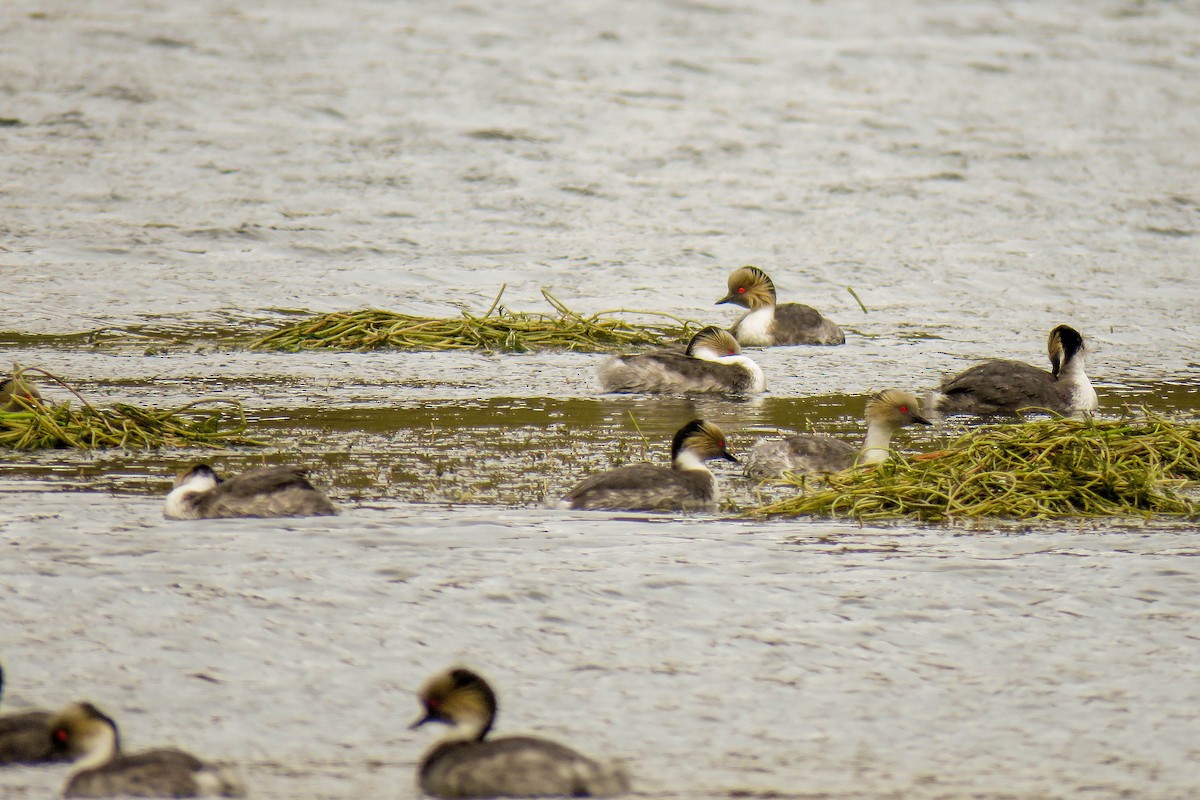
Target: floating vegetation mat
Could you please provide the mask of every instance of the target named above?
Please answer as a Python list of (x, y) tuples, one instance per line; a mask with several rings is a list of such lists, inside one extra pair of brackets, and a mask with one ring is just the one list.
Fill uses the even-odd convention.
[(114, 404), (111, 409), (96, 408), (85, 400), (77, 391), (55, 376), (38, 369), (26, 368), (15, 373), (28, 381), (31, 374), (37, 373), (66, 388), (79, 400), (79, 404), (25, 401), (21, 410), (0, 411), (0, 449), (29, 450), (56, 448), (94, 449), (105, 448), (148, 449), (164, 447), (250, 445), (265, 444), (244, 435), (247, 425), (241, 405), (235, 401), (219, 400), (203, 400), (167, 410), (145, 409), (126, 404)]
[(876, 467), (855, 469), (824, 476), (825, 483), (797, 475), (787, 475), (783, 481), (804, 489), (803, 494), (751, 510), (751, 516), (829, 516), (868, 520), (911, 518), (929, 521), (987, 517), (1039, 520), (1075, 517), (1169, 516), (1191, 518), (1200, 517), (1200, 496), (1194, 492), (1200, 479), (1200, 425), (1174, 423), (1152, 413), (1140, 418), (1117, 421), (1048, 420), (978, 428), (958, 438), (946, 450), (905, 459), (896, 457)]
[[(557, 314), (512, 312), (500, 306), (503, 287), (486, 313), (478, 317), (465, 312), (458, 318), (426, 318), (373, 309), (344, 313), (332, 313), (309, 318), (254, 341), (250, 348), (295, 351), (310, 349), (328, 349), (359, 351), (387, 348), (419, 350), (474, 350), (520, 352), (543, 350), (606, 352), (637, 346), (684, 342), (700, 327), (699, 323), (656, 312), (618, 310), (601, 312), (587, 317), (570, 310), (546, 290), (541, 292)], [(616, 315), (634, 314), (665, 319), (661, 324), (638, 324)]]

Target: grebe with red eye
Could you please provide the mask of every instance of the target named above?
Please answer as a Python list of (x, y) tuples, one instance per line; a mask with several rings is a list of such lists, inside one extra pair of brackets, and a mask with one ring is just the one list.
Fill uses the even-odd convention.
[[(32, 764), (69, 760), (55, 751), (50, 740), (50, 728), (49, 724), (52, 714), (44, 710), (28, 710), (20, 712), (0, 715), (0, 766), (11, 764)], [(0, 697), (3, 693), (4, 679), (4, 670), (0, 666)]]
[(188, 753), (172, 748), (157, 749), (128, 754), (121, 752), (119, 733), (115, 722), (90, 702), (77, 702), (64, 707), (50, 722), (50, 738), (56, 750), (76, 760), (75, 769), (68, 778), (63, 794), (66, 798), (153, 797), (200, 797), (205, 796), (244, 797), (244, 786), (228, 767), (206, 763)]
[(735, 270), (728, 278), (728, 294), (715, 304), (731, 303), (748, 308), (749, 312), (737, 320), (730, 329), (738, 341), (744, 346), (800, 345), (840, 345), (845, 343), (845, 336), (840, 327), (809, 306), (796, 303), (777, 304), (775, 287), (771, 279), (759, 268), (747, 266)]
[(0, 412), (15, 412), (26, 411), (29, 407), (41, 404), (41, 396), (36, 386), (26, 377), (19, 375), (14, 377), (4, 377), (0, 382)]
[(467, 668), (453, 668), (431, 678), (419, 693), (425, 714), (410, 729), (432, 722), (450, 725), (453, 729), (422, 758), (418, 771), (418, 783), (424, 794), (441, 798), (541, 797), (600, 797), (629, 792), (628, 776), (619, 766), (600, 763), (558, 743), (538, 737), (516, 736), (486, 739), (497, 714), (496, 694), (482, 677)]
[(1050, 333), (1046, 342), (1052, 373), (1022, 362), (1007, 360), (993, 360), (974, 365), (961, 373), (943, 381), (938, 390), (930, 393), (927, 399), (931, 411), (938, 415), (970, 414), (977, 415), (1011, 414), (1021, 409), (1043, 409), (1066, 415), (1086, 415), (1098, 409), (1098, 397), (1085, 371), (1086, 341), (1076, 329), (1066, 325), (1058, 325)]
[(714, 459), (738, 461), (727, 449), (725, 437), (717, 425), (701, 420), (693, 420), (677, 431), (672, 440), (670, 467), (644, 463), (622, 467), (587, 478), (554, 505), (565, 508), (600, 510), (671, 511), (703, 510), (713, 508), (720, 498), (716, 479), (703, 462)]
[(598, 371), (602, 386), (606, 392), (751, 394), (765, 392), (765, 379), (761, 369), (752, 359), (743, 355), (736, 339), (728, 331), (709, 325), (697, 332), (690, 341), (685, 352), (666, 350), (640, 354), (615, 356), (602, 363)]
[(930, 421), (923, 416), (917, 397), (910, 392), (889, 389), (872, 396), (866, 404), (867, 431), (864, 445), (859, 447), (832, 437), (817, 435), (800, 435), (781, 440), (757, 440), (746, 459), (745, 475), (758, 479), (777, 477), (785, 472), (815, 473), (840, 471), (854, 466), (880, 463), (888, 458), (891, 438), (898, 429), (911, 424), (930, 425)]

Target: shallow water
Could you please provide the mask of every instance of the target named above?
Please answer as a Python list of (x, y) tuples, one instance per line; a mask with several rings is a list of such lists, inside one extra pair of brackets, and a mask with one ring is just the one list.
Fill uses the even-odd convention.
[[(644, 457), (663, 459), (670, 434), (692, 415), (719, 422), (737, 453), (761, 433), (808, 428), (861, 437), (862, 393), (889, 386), (923, 389), (982, 356), (1044, 363), (1045, 332), (1060, 322), (1079, 326), (1095, 347), (1088, 363), (1106, 414), (1137, 404), (1180, 418), (1197, 418), (1200, 118), (1200, 9), (1193, 3), (572, 2), (458, 3), (120, 0), (86, 8), (11, 0), (0, 13), (0, 231), (0, 359), (47, 368), (97, 400), (172, 406), (203, 396), (238, 399), (270, 446), (262, 451), (0, 455), (0, 584), (10, 708), (90, 696), (119, 719), (131, 748), (171, 742), (241, 765), (256, 798), (413, 797), (412, 768), (431, 735), (403, 729), (417, 713), (412, 691), (428, 673), (460, 659), (480, 668), (501, 691), (501, 731), (543, 731), (592, 753), (626, 759), (640, 794), (685, 797), (1200, 797), (1195, 526), (1141, 524), (866, 528), (826, 523), (572, 514), (534, 509), (589, 471)], [(771, 391), (753, 402), (599, 396), (593, 355), (251, 353), (234, 345), (293, 318), (290, 313), (373, 306), (436, 317), (486, 309), (503, 284), (508, 308), (545, 311), (544, 287), (579, 312), (636, 307), (721, 323), (735, 312), (714, 306), (730, 269), (749, 262), (767, 270), (785, 299), (812, 303), (848, 329), (846, 347), (757, 350)], [(262, 462), (304, 462), (347, 512), (335, 520), (164, 523), (159, 499), (177, 465), (204, 456), (234, 471)], [(6, 769), (0, 775), (4, 797), (45, 797), (61, 784), (62, 770)], [(723, 466), (719, 475), (733, 505), (754, 503), (756, 488)], [(904, 447), (932, 449), (955, 431), (902, 431)]]

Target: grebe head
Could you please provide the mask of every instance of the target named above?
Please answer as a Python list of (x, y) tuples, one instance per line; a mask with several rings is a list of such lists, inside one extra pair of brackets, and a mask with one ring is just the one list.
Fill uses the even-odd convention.
[(0, 380), (0, 412), (5, 411), (15, 412), (24, 410), (29, 406), (39, 405), (41, 401), (41, 396), (36, 386), (21, 374)]
[(1066, 325), (1059, 325), (1050, 332), (1047, 345), (1049, 359), (1052, 366), (1052, 373), (1056, 378), (1066, 364), (1085, 350), (1085, 343), (1081, 334), (1075, 329)]
[(57, 752), (64, 753), (80, 761), (82, 767), (93, 766), (107, 762), (120, 750), (120, 738), (116, 723), (91, 703), (82, 701), (70, 704), (58, 712), (50, 722), (50, 734), (52, 746)]
[(428, 680), (418, 695), (425, 711), (424, 715), (409, 727), (414, 729), (430, 722), (438, 722), (450, 725), (459, 733), (454, 737), (469, 740), (482, 740), (492, 726), (496, 714), (497, 706), (495, 694), (485, 680), (475, 672), (461, 667), (456, 667), (436, 675)]
[(686, 351), (687, 355), (696, 358), (715, 359), (741, 354), (741, 346), (730, 332), (717, 326), (707, 326), (696, 333), (689, 342)]
[(689, 455), (698, 462), (714, 459), (722, 459), (737, 463), (738, 459), (728, 452), (724, 435), (717, 425), (701, 420), (693, 420), (679, 430), (673, 438), (671, 452), (672, 464)]
[(931, 425), (930, 421), (922, 415), (919, 399), (910, 392), (894, 389), (888, 389), (873, 395), (866, 404), (866, 418), (869, 426), (873, 423), (888, 425), (897, 428), (912, 424)]
[(223, 481), (210, 465), (201, 463), (187, 470), (180, 471), (175, 477), (173, 488), (186, 487), (191, 490), (198, 491), (208, 491), (215, 487)]
[(772, 280), (761, 270), (751, 265), (735, 270), (728, 278), (728, 294), (723, 298), (715, 304), (733, 303), (754, 310), (776, 304), (776, 292)]

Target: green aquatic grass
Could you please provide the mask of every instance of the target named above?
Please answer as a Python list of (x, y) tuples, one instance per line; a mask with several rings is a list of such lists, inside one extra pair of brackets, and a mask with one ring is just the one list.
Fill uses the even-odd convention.
[(150, 449), (169, 447), (260, 445), (265, 443), (246, 436), (247, 422), (240, 403), (228, 400), (200, 400), (170, 409), (144, 409), (133, 405), (116, 403), (110, 408), (96, 408), (64, 381), (40, 369), (27, 368), (14, 371), (28, 379), (35, 373), (61, 386), (74, 394), (79, 403), (24, 402), (24, 410), (0, 412), (0, 449), (24, 451), (43, 449), (66, 448), (89, 450), (105, 448)]
[(748, 511), (753, 517), (816, 516), (845, 517), (863, 521), (904, 518), (932, 521), (974, 518), (1003, 518), (1027, 520), (1141, 516), (1200, 517), (1200, 499), (1193, 490), (1200, 479), (1200, 424), (1175, 423), (1150, 412), (1141, 417), (1115, 421), (1055, 419), (978, 428), (958, 438), (944, 450), (910, 458), (895, 457), (875, 467), (863, 467), (822, 476), (823, 483), (810, 476), (788, 474), (781, 482), (802, 489), (801, 494)]
[[(295, 351), (318, 349), (361, 351), (388, 348), (419, 350), (473, 350), (515, 352), (554, 350), (589, 352), (610, 352), (632, 347), (687, 341), (701, 324), (658, 312), (615, 310), (584, 316), (569, 309), (546, 290), (541, 292), (557, 314), (512, 312), (499, 306), (504, 287), (482, 317), (463, 312), (459, 318), (427, 318), (374, 309), (324, 314), (302, 320), (252, 342), (250, 348)], [(639, 324), (616, 315), (634, 314), (665, 319), (661, 324)]]

